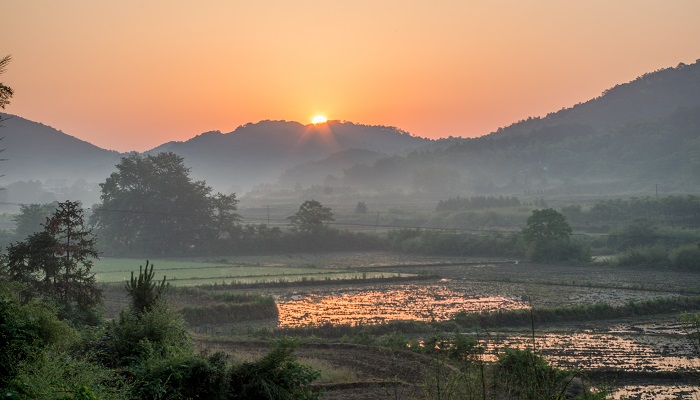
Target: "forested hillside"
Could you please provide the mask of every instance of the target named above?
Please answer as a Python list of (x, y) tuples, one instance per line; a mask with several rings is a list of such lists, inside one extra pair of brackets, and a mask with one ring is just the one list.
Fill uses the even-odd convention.
[(541, 118), (529, 119), (480, 138), (470, 139), (451, 139), (448, 146), (443, 142), (428, 150), (413, 153), (407, 156), (382, 159), (370, 166), (357, 166), (346, 171), (343, 183), (368, 190), (383, 190), (400, 187), (423, 193), (442, 193), (443, 197), (469, 193), (473, 194), (539, 192), (570, 194), (595, 193), (651, 192), (660, 183), (666, 191), (679, 192), (692, 191), (698, 189), (700, 170), (700, 63), (662, 70), (642, 76), (634, 81), (608, 90), (601, 97)]

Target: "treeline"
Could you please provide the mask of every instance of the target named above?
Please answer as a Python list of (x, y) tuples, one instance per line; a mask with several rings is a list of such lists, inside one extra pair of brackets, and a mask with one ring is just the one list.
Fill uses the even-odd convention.
[(416, 229), (400, 229), (388, 232), (387, 238), (391, 250), (400, 252), (441, 255), (525, 257), (527, 246), (521, 234), (510, 233), (460, 234)]
[(464, 198), (459, 196), (455, 198), (450, 198), (447, 200), (440, 200), (436, 208), (437, 212), (444, 211), (473, 210), (489, 208), (499, 208), (520, 206), (521, 204), (518, 198), (514, 196), (510, 197), (498, 196), (477, 196)]
[(570, 222), (576, 225), (584, 225), (600, 224), (608, 226), (641, 218), (657, 223), (676, 226), (695, 227), (700, 226), (700, 196), (694, 195), (683, 195), (685, 196), (641, 197), (634, 197), (627, 199), (601, 200), (592, 204), (588, 210), (578, 205), (563, 206), (562, 211)]

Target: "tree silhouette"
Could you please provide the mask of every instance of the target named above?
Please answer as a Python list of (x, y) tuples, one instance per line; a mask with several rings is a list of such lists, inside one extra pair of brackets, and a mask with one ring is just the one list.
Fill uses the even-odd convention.
[(89, 311), (101, 301), (101, 291), (97, 286), (95, 276), (91, 271), (94, 259), (98, 259), (98, 253), (95, 248), (96, 242), (91, 230), (84, 225), (83, 211), (79, 202), (66, 201), (58, 204), (58, 208), (46, 220), (43, 231), (30, 235), (25, 241), (11, 244), (7, 251), (6, 274), (13, 280), (24, 282), (27, 288), (23, 295), (26, 300), (35, 297), (45, 297), (51, 299), (61, 308), (62, 316), (69, 317), (75, 308), (82, 313)]
[(154, 277), (153, 264), (151, 264), (149, 269), (149, 262), (147, 259), (144, 271), (142, 266), (139, 266), (139, 273), (138, 278), (134, 278), (134, 273), (132, 270), (130, 280), (126, 285), (126, 289), (132, 300), (132, 307), (138, 312), (142, 312), (151, 309), (161, 297), (167, 288), (166, 277), (159, 283), (153, 279)]
[(330, 208), (324, 206), (319, 202), (315, 200), (309, 200), (304, 202), (296, 213), (288, 218), (291, 222), (295, 229), (305, 233), (317, 233), (324, 227), (326, 222), (334, 221), (333, 213)]

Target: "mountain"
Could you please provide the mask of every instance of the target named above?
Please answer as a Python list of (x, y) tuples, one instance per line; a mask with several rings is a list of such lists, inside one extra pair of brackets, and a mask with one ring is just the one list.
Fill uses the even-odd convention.
[(566, 125), (585, 125), (598, 129), (608, 129), (628, 124), (665, 116), (680, 108), (689, 108), (700, 105), (700, 59), (693, 64), (680, 64), (674, 68), (667, 68), (645, 74), (630, 82), (618, 85), (603, 92), (601, 96), (565, 109), (551, 113), (543, 118), (532, 118), (512, 124), (508, 127), (499, 129), (498, 133), (509, 134), (519, 134), (532, 132), (547, 126)]
[(289, 169), (283, 172), (279, 179), (280, 183), (286, 186), (292, 187), (297, 185), (308, 186), (318, 183), (330, 175), (341, 177), (345, 169), (352, 167), (358, 164), (371, 164), (380, 159), (387, 157), (387, 154), (365, 149), (359, 149), (353, 148), (351, 149), (335, 153), (322, 160), (305, 162)]
[(90, 181), (103, 181), (119, 162), (120, 154), (116, 152), (103, 149), (40, 123), (31, 121), (18, 116), (6, 114), (0, 114), (4, 120), (0, 129), (0, 135), (3, 139), (0, 145), (4, 150), (2, 154), (7, 160), (0, 164), (0, 169), (4, 176), (4, 181), (9, 182), (27, 180), (42, 180), (63, 179), (74, 180), (80, 178)]
[[(297, 165), (327, 158), (332, 154), (352, 149), (369, 150), (391, 154), (403, 153), (431, 142), (427, 139), (412, 136), (405, 132), (392, 127), (359, 125), (349, 122), (331, 121), (316, 125), (303, 125), (297, 122), (279, 121), (263, 121), (244, 125), (229, 133), (208, 132), (184, 142), (169, 142), (147, 152), (153, 154), (166, 151), (175, 153), (183, 157), (187, 165), (191, 168), (193, 177), (206, 180), (210, 184), (224, 191), (232, 190), (239, 192), (256, 184), (276, 182), (282, 172)], [(338, 167), (330, 167), (330, 160), (326, 165), (330, 171), (337, 172)]]
[(686, 193), (700, 191), (700, 61), (690, 65), (683, 64), (644, 75), (629, 83), (618, 85), (606, 91), (599, 97), (573, 107), (549, 114), (543, 118), (530, 118), (479, 138), (441, 140), (419, 152), (379, 160), (371, 166), (357, 166), (347, 169), (340, 184), (368, 191), (406, 190), (442, 198), (459, 195), (501, 193), (544, 195), (633, 194), (654, 193), (656, 185), (668, 192)]

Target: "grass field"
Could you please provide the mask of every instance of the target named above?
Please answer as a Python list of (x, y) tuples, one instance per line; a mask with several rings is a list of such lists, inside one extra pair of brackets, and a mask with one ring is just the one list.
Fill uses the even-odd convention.
[[(369, 279), (374, 278), (387, 278), (403, 275), (399, 273), (387, 272), (358, 271), (347, 269), (324, 269), (313, 265), (297, 266), (246, 264), (231, 262), (224, 260), (215, 261), (193, 260), (156, 260), (150, 261), (154, 267), (156, 279), (161, 279), (164, 275), (171, 284), (179, 286), (243, 283), (296, 282), (311, 280)], [(99, 282), (106, 283), (119, 283), (127, 281), (130, 277), (132, 271), (137, 273), (140, 266), (145, 266), (145, 261), (138, 259), (110, 258), (103, 258), (95, 262), (93, 269)]]

